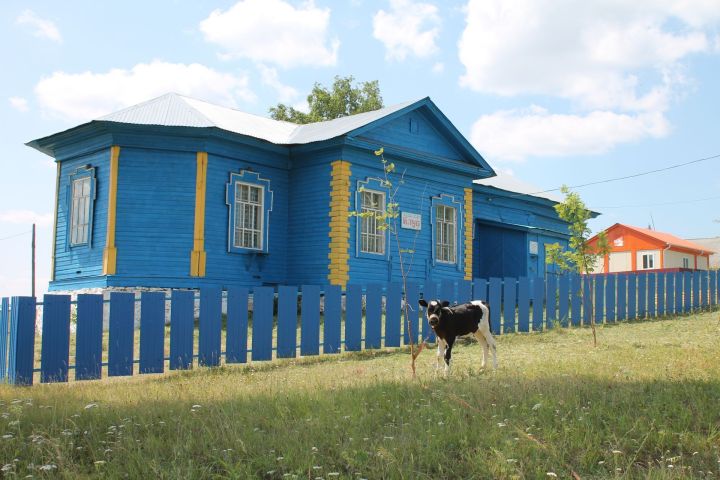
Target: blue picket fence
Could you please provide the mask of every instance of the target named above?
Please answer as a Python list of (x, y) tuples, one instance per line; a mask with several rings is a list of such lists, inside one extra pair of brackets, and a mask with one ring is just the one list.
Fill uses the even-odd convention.
[[(408, 284), (404, 293), (400, 284), (349, 285), (345, 291), (336, 286), (291, 286), (219, 289), (209, 288), (200, 291), (144, 292), (140, 294), (112, 292), (106, 301), (102, 295), (80, 294), (74, 303), (68, 295), (45, 295), (41, 304), (31, 297), (0, 298), (0, 381), (18, 385), (55, 382), (74, 380), (99, 379), (105, 376), (125, 376), (186, 369), (201, 366), (240, 363), (393, 347), (434, 339), (417, 301), (421, 298), (437, 298), (459, 303), (477, 298), (489, 302), (491, 329), (496, 334), (538, 332), (558, 326), (588, 326), (591, 313), (598, 324), (690, 313), (718, 305), (719, 271), (578, 276), (574, 275), (539, 278), (497, 278)], [(401, 321), (403, 297), (412, 308), (409, 322)], [(136, 304), (139, 300), (139, 320), (136, 324)], [(36, 325), (42, 337), (36, 342)], [(196, 300), (199, 304), (199, 315), (196, 320)]]

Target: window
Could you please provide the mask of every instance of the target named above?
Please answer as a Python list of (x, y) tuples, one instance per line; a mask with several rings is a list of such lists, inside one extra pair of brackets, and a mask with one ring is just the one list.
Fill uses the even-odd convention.
[(376, 217), (383, 214), (385, 209), (385, 195), (384, 193), (367, 190), (363, 190), (360, 194), (361, 204), (361, 214), (369, 214), (367, 215), (361, 215), (361, 252), (365, 253), (380, 254), (385, 254), (385, 229), (381, 228), (383, 222)]
[(71, 245), (79, 245), (88, 243), (89, 231), (90, 203), (90, 189), (91, 181), (90, 177), (85, 177), (73, 181), (72, 192), (70, 240)]
[(229, 208), (228, 251), (235, 253), (268, 253), (268, 245), (269, 215), (272, 208), (273, 193), (270, 189), (270, 181), (260, 177), (258, 173), (243, 170), (239, 173), (231, 173), (226, 193), (226, 203)]
[(436, 241), (435, 249), (437, 262), (446, 263), (456, 263), (457, 227), (456, 209), (445, 205), (437, 205), (435, 208), (435, 225), (436, 233), (435, 237)]
[(637, 257), (638, 267), (637, 265), (638, 270), (648, 270), (655, 269), (659, 268), (658, 259), (659, 251), (639, 251)]
[(689, 269), (689, 258), (685, 257), (683, 259), (682, 257), (683, 267), (684, 268)]
[(237, 182), (235, 195), (236, 201), (234, 229), (234, 247), (262, 250), (263, 216), (263, 188), (239, 182)]
[(67, 190), (67, 244), (70, 247), (83, 246), (91, 246), (93, 225), (93, 207), (95, 196), (95, 169), (88, 165), (77, 169), (70, 175)]

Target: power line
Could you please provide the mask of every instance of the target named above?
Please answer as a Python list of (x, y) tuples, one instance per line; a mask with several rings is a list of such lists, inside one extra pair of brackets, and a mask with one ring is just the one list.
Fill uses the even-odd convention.
[(669, 202), (658, 203), (648, 204), (626, 205), (614, 206), (594, 206), (594, 208), (601, 209), (626, 208), (663, 206), (673, 205), (706, 201), (711, 200), (720, 199), (720, 196), (711, 197), (689, 200), (685, 200)]
[[(578, 188), (617, 181), (628, 179), (665, 171), (709, 160), (720, 158), (720, 153), (712, 156), (702, 158), (657, 169), (647, 171), (625, 176), (606, 179), (588, 183), (569, 186), (567, 188)], [(556, 188), (534, 192), (524, 195), (534, 195), (561, 190), (561, 186)]]
[(18, 237), (24, 235), (26, 235), (32, 232), (32, 230), (28, 230), (30, 231), (23, 232), (13, 235), (1, 238), (0, 237), (0, 241), (6, 240)]

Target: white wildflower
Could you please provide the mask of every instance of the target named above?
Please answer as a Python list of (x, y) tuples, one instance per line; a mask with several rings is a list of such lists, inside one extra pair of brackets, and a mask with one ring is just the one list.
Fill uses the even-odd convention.
[(83, 408), (86, 410), (99, 407), (97, 403), (91, 403), (87, 405)]

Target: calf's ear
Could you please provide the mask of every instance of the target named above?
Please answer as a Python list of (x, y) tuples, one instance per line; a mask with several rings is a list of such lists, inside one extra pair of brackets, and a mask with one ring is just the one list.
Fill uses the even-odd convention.
[(428, 305), (426, 301), (427, 300), (421, 299), (419, 301), (419, 305), (423, 307), (427, 307)]
[(450, 303), (449, 301), (443, 301), (441, 305), (443, 306), (441, 307), (447, 307), (451, 304)]

